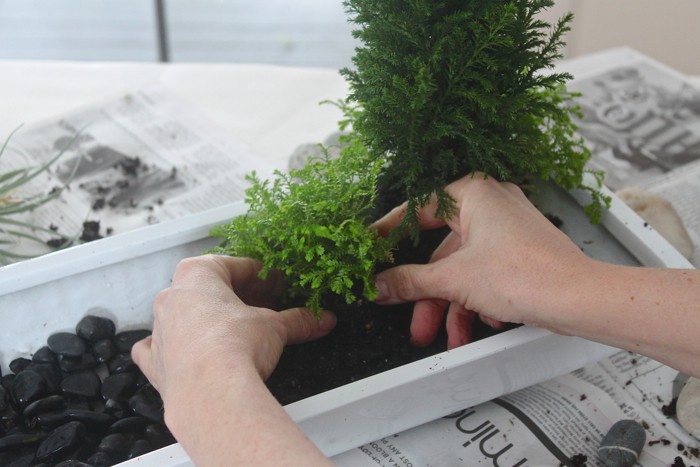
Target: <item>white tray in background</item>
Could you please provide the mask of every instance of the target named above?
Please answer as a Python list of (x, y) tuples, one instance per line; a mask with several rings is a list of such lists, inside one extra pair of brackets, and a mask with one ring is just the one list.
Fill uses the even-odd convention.
[[(286, 406), (286, 410), (326, 455), (330, 456), (435, 419), (455, 411), (566, 373), (611, 354), (615, 349), (578, 338), (561, 336), (539, 329), (520, 327), (308, 398)], [(81, 317), (92, 307), (106, 308), (120, 329), (150, 326), (151, 302), (158, 291), (168, 286), (172, 272), (180, 259), (199, 254), (216, 242), (207, 236), (210, 228), (226, 221), (245, 210), (244, 204), (236, 204), (90, 243), (0, 268), (0, 363), (4, 372), (12, 358), (29, 355), (43, 344), (51, 333), (73, 329)], [(545, 185), (535, 199), (542, 210), (564, 220), (563, 230), (592, 257), (621, 264), (687, 268), (692, 266), (656, 232), (617, 198), (599, 226), (591, 225), (578, 204), (588, 200), (583, 193), (568, 194)], [(179, 445), (173, 445), (126, 462), (124, 466), (188, 466), (192, 463)]]

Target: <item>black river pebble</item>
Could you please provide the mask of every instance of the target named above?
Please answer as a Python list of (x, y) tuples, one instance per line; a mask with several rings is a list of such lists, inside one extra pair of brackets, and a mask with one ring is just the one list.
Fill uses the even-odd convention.
[(85, 341), (75, 334), (64, 332), (61, 332), (50, 335), (47, 341), (48, 347), (55, 353), (61, 355), (72, 357), (79, 357), (86, 351), (86, 345)]
[(8, 400), (7, 391), (4, 386), (0, 385), (0, 412), (5, 410), (7, 406)]
[(117, 334), (114, 339), (115, 344), (118, 352), (125, 353), (130, 352), (133, 345), (137, 342), (151, 335), (151, 331), (147, 330), (130, 330), (128, 331), (124, 331)]
[(56, 355), (48, 346), (44, 346), (35, 352), (31, 360), (34, 363), (54, 363), (56, 360)]
[(113, 374), (105, 378), (102, 383), (102, 396), (105, 400), (109, 399), (128, 398), (132, 396), (136, 391), (136, 385), (138, 377), (136, 373), (132, 372), (124, 372)]
[(148, 384), (139, 389), (139, 391), (129, 399), (129, 407), (137, 414), (145, 417), (151, 420), (161, 422), (163, 421), (163, 403), (156, 389), (152, 385)]
[(12, 372), (16, 374), (19, 373), (28, 367), (32, 362), (31, 360), (23, 357), (14, 359), (10, 362), (9, 367)]
[(60, 388), (63, 394), (69, 397), (74, 397), (80, 399), (97, 399), (100, 395), (100, 388), (101, 382), (99, 377), (96, 373), (89, 371), (82, 371), (69, 374), (61, 381)]
[(53, 461), (64, 460), (66, 454), (70, 453), (83, 439), (86, 430), (84, 425), (79, 422), (69, 422), (57, 428), (47, 437), (42, 442), (37, 449), (36, 456), (36, 460), (41, 461)]
[(116, 330), (114, 322), (109, 319), (92, 315), (87, 315), (79, 321), (76, 327), (76, 334), (91, 343), (93, 343), (105, 339), (110, 339), (115, 336), (115, 330)]
[(115, 356), (116, 352), (116, 347), (111, 339), (103, 339), (98, 341), (93, 344), (93, 354), (99, 363), (104, 363), (109, 361)]
[(58, 332), (51, 335), (44, 346), (35, 351), (31, 358), (17, 357), (10, 364), (11, 373), (0, 375), (0, 465), (10, 467), (34, 466), (85, 467), (111, 466), (176, 442), (163, 422), (163, 404), (159, 394), (135, 365), (130, 355), (131, 345), (151, 334), (148, 330), (117, 331), (113, 321), (88, 314), (76, 326), (76, 333)]
[(89, 464), (85, 463), (81, 461), (70, 459), (72, 460), (66, 460), (59, 463), (54, 466), (56, 467), (94, 467)]
[(95, 368), (99, 363), (95, 357), (95, 356), (90, 353), (85, 353), (78, 357), (61, 356), (59, 363), (59, 366), (62, 371), (68, 373)]
[(65, 399), (59, 395), (51, 395), (35, 401), (30, 404), (24, 409), (23, 414), (24, 418), (32, 418), (39, 414), (63, 409), (65, 405)]
[(47, 384), (45, 379), (39, 374), (30, 370), (23, 370), (17, 374), (13, 381), (12, 390), (12, 396), (20, 408), (22, 409), (31, 403), (45, 395), (47, 390)]

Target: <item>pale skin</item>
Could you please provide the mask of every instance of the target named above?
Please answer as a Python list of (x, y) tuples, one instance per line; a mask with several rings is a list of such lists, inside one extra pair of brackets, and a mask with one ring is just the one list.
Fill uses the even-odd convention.
[[(700, 273), (695, 270), (665, 270), (617, 266), (590, 259), (528, 201), (519, 188), (477, 175), (462, 178), (447, 187), (458, 208), (447, 224), (453, 230), (426, 265), (401, 265), (378, 274), (379, 304), (416, 301), (411, 329), (412, 339), (417, 346), (431, 343), (445, 318), (450, 349), (468, 342), (475, 315), (496, 328), (506, 321), (545, 328), (559, 334), (574, 335), (648, 355), (688, 374), (700, 377), (700, 342), (697, 338), (700, 295)], [(307, 309), (297, 308), (277, 312), (270, 310), (270, 297), (283, 286), (278, 276), (262, 282), (257, 276), (259, 265), (250, 259), (204, 256), (183, 261), (175, 271), (171, 287), (160, 293), (154, 303), (153, 336), (134, 345), (132, 357), (164, 399), (166, 424), (197, 465), (330, 465), (327, 459), (297, 427), (263, 384), (275, 367), (285, 345), (326, 336), (336, 323), (333, 314), (326, 312), (318, 322)], [(374, 225), (384, 235), (401, 223), (406, 205), (394, 209)], [(421, 228), (430, 229), (446, 224), (435, 217), (433, 203), (420, 210)], [(205, 390), (206, 397), (190, 397)]]
[(250, 259), (215, 256), (203, 256), (182, 261), (175, 270), (171, 286), (156, 297), (153, 309), (154, 319), (152, 336), (135, 344), (132, 350), (133, 359), (160, 393), (164, 403), (166, 424), (197, 466), (268, 465), (331, 465), (310, 440), (302, 433), (267, 389), (264, 382), (276, 365), (285, 345), (311, 340), (327, 334), (336, 325), (334, 316), (327, 312), (319, 322), (306, 308), (295, 308), (277, 312), (270, 309), (272, 296), (283, 285), (279, 276), (263, 281), (258, 278), (259, 264)]
[[(447, 222), (452, 231), (434, 254), (429, 264), (398, 266), (378, 275), (379, 303), (387, 304), (416, 301), (411, 327), (412, 339), (419, 346), (432, 341), (441, 323), (443, 311), (447, 308), (448, 347), (455, 347), (469, 342), (471, 322), (476, 314), (487, 323), (497, 326), (504, 322), (519, 323), (545, 328), (559, 334), (574, 335), (649, 356), (690, 375), (700, 376), (700, 271), (642, 268), (613, 265), (589, 258), (564, 234), (551, 224), (527, 199), (517, 186), (476, 175), (462, 178), (446, 188), (456, 202), (456, 212)], [(375, 224), (381, 233), (387, 233), (402, 222), (405, 210), (405, 204), (395, 209)], [(435, 217), (435, 204), (430, 204), (420, 211), (421, 227), (426, 229), (444, 226), (446, 222)]]

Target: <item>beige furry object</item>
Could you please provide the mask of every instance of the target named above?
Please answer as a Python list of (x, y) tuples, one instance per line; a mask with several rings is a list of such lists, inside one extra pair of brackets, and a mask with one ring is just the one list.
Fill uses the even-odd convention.
[(684, 256), (688, 259), (692, 259), (694, 252), (694, 245), (679, 215), (669, 201), (654, 193), (635, 187), (626, 187), (615, 193), (642, 218), (665, 238)]

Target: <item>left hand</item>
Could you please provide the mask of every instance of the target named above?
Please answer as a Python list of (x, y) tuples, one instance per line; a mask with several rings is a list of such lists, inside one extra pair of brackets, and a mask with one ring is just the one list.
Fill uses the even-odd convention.
[(210, 381), (210, 373), (228, 372), (231, 376), (244, 369), (256, 371), (263, 380), (269, 376), (277, 364), (285, 345), (319, 338), (331, 331), (335, 324), (335, 316), (325, 311), (320, 321), (306, 308), (294, 308), (278, 312), (268, 308), (274, 297), (284, 286), (282, 278), (273, 274), (264, 282), (258, 276), (261, 264), (251, 259), (209, 255), (183, 260), (176, 268), (171, 287), (162, 291), (156, 298), (153, 308), (154, 319), (152, 336), (135, 344), (132, 350), (133, 359), (166, 402), (172, 392), (189, 387), (198, 381)]

